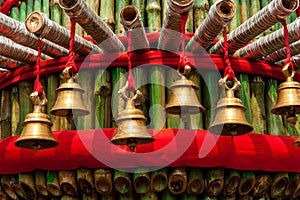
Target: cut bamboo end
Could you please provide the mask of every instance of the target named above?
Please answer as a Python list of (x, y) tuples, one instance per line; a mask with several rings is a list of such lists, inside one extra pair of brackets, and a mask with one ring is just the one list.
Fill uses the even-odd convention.
[(255, 179), (254, 177), (250, 177), (248, 178), (242, 179), (238, 190), (239, 194), (242, 196), (248, 195), (252, 190), (255, 185)]
[(139, 12), (137, 8), (131, 5), (127, 5), (129, 6), (126, 6), (122, 9), (120, 13), (121, 23), (122, 23), (126, 26), (124, 27), (132, 25), (135, 22), (140, 23), (139, 18)]
[(284, 194), (284, 192), (287, 187), (289, 183), (289, 180), (288, 173), (276, 173), (273, 177), (273, 181), (270, 190), (270, 196), (273, 198), (281, 198)]
[(100, 194), (107, 195), (111, 193), (113, 188), (112, 181), (112, 172), (110, 170), (106, 169), (99, 169), (94, 171), (94, 175), (95, 187), (96, 189)]
[(173, 169), (173, 170), (170, 174), (168, 182), (168, 186), (169, 190), (172, 194), (180, 194), (184, 192), (187, 186), (187, 175), (185, 169), (185, 168), (181, 167), (183, 168), (177, 168)]
[(224, 182), (223, 179), (218, 179), (211, 181), (206, 187), (207, 194), (210, 196), (214, 196), (215, 197), (219, 195), (222, 190), (224, 186)]
[(193, 179), (189, 181), (187, 187), (187, 194), (191, 195), (200, 194), (203, 192), (204, 188), (204, 181), (200, 179)]
[(1, 188), (9, 198), (14, 199), (18, 199), (16, 194), (14, 190), (11, 186), (10, 182), (11, 180), (11, 176), (5, 175), (4, 174), (1, 178)]
[(48, 171), (47, 176), (47, 190), (51, 196), (52, 196), (56, 197), (61, 196), (61, 192), (60, 188), (59, 181), (58, 173), (55, 171)]
[(34, 12), (30, 14), (27, 18), (25, 22), (26, 28), (27, 28), (29, 32), (40, 35), (42, 31), (44, 26), (44, 22), (42, 21), (44, 21), (42, 15), (38, 12)]
[(35, 199), (37, 198), (37, 194), (35, 188), (35, 184), (34, 177), (32, 173), (22, 173), (24, 174), (19, 174), (19, 184), (22, 189), (28, 198)]
[(240, 181), (240, 177), (238, 176), (233, 176), (229, 178), (224, 186), (223, 194), (226, 196), (230, 196), (234, 194), (238, 188)]
[(123, 195), (128, 193), (131, 192), (131, 185), (130, 174), (121, 171), (115, 170), (114, 175), (114, 183), (115, 189), (119, 194)]
[(298, 7), (298, 5), (297, 1), (293, 0), (282, 0), (282, 5), (283, 5), (285, 9), (289, 10), (293, 10)]
[(160, 192), (164, 191), (167, 187), (167, 181), (168, 183), (167, 176), (167, 170), (165, 169), (160, 169), (162, 170), (158, 170), (151, 173), (151, 181), (150, 185), (151, 185), (153, 191), (156, 192)]
[(46, 183), (47, 182), (46, 177), (46, 172), (41, 170), (37, 170), (39, 171), (36, 171), (35, 176), (35, 185), (37, 192), (41, 195), (45, 197), (46, 196), (48, 196), (48, 193)]
[(134, 178), (133, 185), (136, 193), (139, 194), (145, 194), (149, 192), (150, 188), (150, 174), (148, 173), (136, 173), (135, 175), (134, 173)]
[(94, 191), (94, 187), (93, 182), (94, 184), (93, 178), (93, 174), (91, 169), (79, 168), (81, 169), (77, 169), (77, 179), (78, 189), (84, 194), (88, 196), (92, 195)]
[(76, 197), (77, 195), (77, 189), (76, 185), (75, 172), (71, 171), (59, 171), (59, 175), (60, 185), (61, 191), (68, 196), (72, 197)]
[(256, 183), (253, 189), (253, 196), (256, 197), (260, 197), (264, 196), (267, 192), (269, 188), (272, 181), (271, 177), (269, 177), (271, 176), (267, 174), (265, 175), (260, 175), (256, 177)]
[(231, 18), (235, 15), (236, 7), (235, 3), (233, 1), (229, 0), (224, 0), (217, 3), (216, 8), (216, 10), (219, 16), (223, 18)]

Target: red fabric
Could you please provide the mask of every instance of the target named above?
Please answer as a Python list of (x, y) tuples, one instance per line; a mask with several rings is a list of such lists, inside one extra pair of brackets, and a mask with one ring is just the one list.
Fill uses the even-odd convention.
[[(300, 166), (296, 163), (300, 163), (300, 148), (293, 146), (293, 142), (297, 137), (281, 136), (274, 136), (262, 134), (249, 134), (233, 137), (223, 136), (219, 137), (203, 130), (164, 129), (154, 135), (155, 142), (148, 144), (138, 146), (135, 154), (144, 155), (138, 158), (131, 159), (132, 153), (122, 147), (110, 144), (109, 141), (116, 129), (111, 128), (106, 129), (100, 129), (72, 131), (54, 131), (54, 137), (59, 141), (59, 146), (52, 149), (41, 150), (36, 153), (32, 150), (22, 149), (15, 146), (14, 142), (18, 137), (10, 137), (0, 141), (0, 174), (12, 174), (22, 172), (32, 171), (36, 169), (55, 170), (59, 170), (74, 169), (80, 167), (96, 168), (105, 167), (110, 167), (96, 159), (100, 157), (107, 160), (115, 166), (122, 168), (128, 168), (154, 166), (164, 166), (164, 163), (171, 163), (167, 166), (216, 167), (222, 167), (243, 170), (283, 171), (294, 172), (300, 172)], [(176, 159), (172, 160), (180, 150), (183, 153)], [(192, 142), (187, 146), (181, 145), (185, 142)], [(150, 134), (154, 134), (154, 130), (149, 130)], [(149, 152), (155, 152), (148, 156)]]
[(8, 14), (12, 6), (13, 6), (19, 2), (19, 0), (6, 0), (2, 5), (0, 8), (0, 12), (4, 14)]
[(228, 80), (232, 80), (236, 77), (235, 76), (233, 69), (232, 69), (228, 54), (228, 47), (227, 40), (227, 36), (226, 25), (223, 29), (223, 36), (224, 40), (223, 44), (224, 48), (224, 59), (225, 63), (224, 78), (226, 75)]
[(38, 39), (38, 54), (36, 64), (36, 72), (35, 70), (36, 79), (34, 85), (34, 91), (37, 91), (40, 96), (43, 92), (43, 88), (40, 82), (40, 66), (41, 50), (41, 41), (42, 40)]

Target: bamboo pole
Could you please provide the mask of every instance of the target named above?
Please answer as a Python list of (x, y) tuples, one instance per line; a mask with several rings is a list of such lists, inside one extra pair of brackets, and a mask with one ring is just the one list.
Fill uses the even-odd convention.
[(225, 181), (223, 193), (224, 196), (231, 196), (236, 193), (237, 190), (239, 186), (241, 179), (240, 180), (240, 175), (239, 171), (235, 170), (228, 170), (226, 174), (225, 175)]
[(114, 170), (114, 185), (115, 189), (118, 193), (122, 195), (132, 192), (131, 185), (131, 179), (130, 174), (122, 171), (116, 170)]
[(118, 200), (135, 200), (137, 198), (133, 191), (131, 192), (129, 192), (125, 194), (120, 194)]
[(41, 9), (44, 14), (48, 17), (50, 17), (50, 0), (42, 0), (42, 8)]
[(42, 170), (36, 170), (35, 173), (35, 186), (36, 190), (39, 194), (40, 195), (44, 197), (48, 196), (47, 185), (47, 180), (46, 171)]
[(0, 183), (1, 187), (1, 190), (6, 193), (7, 196), (12, 199), (18, 199), (17, 195), (14, 190), (11, 184), (11, 179), (12, 179), (11, 175), (3, 175), (2, 174)]
[(219, 198), (212, 196), (208, 196), (210, 195), (206, 194), (201, 197), (203, 200), (216, 200)]
[(197, 195), (186, 194), (188, 193), (186, 192), (184, 192), (181, 196), (180, 198), (183, 200), (197, 200)]
[(34, 8), (33, 7), (34, 0), (27, 0), (26, 3), (26, 16), (27, 16), (32, 12)]
[(165, 190), (161, 195), (161, 199), (166, 200), (177, 200), (176, 195), (172, 194), (169, 190)]
[(148, 172), (138, 172), (139, 170), (133, 174), (133, 188), (135, 189), (135, 193), (138, 194), (147, 194), (150, 190), (150, 173)]
[(171, 193), (176, 195), (181, 194), (184, 192), (187, 186), (187, 176), (185, 167), (179, 167), (171, 169), (170, 168), (170, 172), (168, 176), (168, 188)]
[(10, 88), (2, 90), (1, 97), (1, 135), (1, 139), (3, 139), (9, 136), (11, 136), (11, 120), (12, 110), (11, 93), (11, 89)]
[(159, 2), (159, 0), (147, 0), (146, 10), (147, 14), (147, 18), (148, 30), (150, 32), (156, 32), (160, 31), (161, 25), (161, 6)]
[(74, 171), (60, 171), (58, 172), (59, 178), (60, 186), (62, 193), (68, 196), (72, 197), (76, 197), (77, 195), (76, 179), (76, 175)]
[(77, 178), (77, 182), (78, 190), (83, 194), (87, 196), (89, 196), (93, 195), (94, 191), (94, 186), (93, 173), (92, 169), (82, 168), (78, 168), (76, 171)]
[(300, 196), (300, 174), (298, 173), (291, 173), (289, 174), (290, 176), (290, 180), (291, 178), (289, 185), (285, 191), (285, 195), (290, 197), (291, 199), (295, 199)]
[(19, 20), (20, 12), (19, 11), (19, 7), (16, 6), (12, 8), (10, 12), (10, 16), (12, 19)]
[(113, 200), (117, 199), (116, 195), (117, 197), (116, 193), (113, 192), (108, 195), (102, 195), (100, 199), (103, 200)]
[(128, 0), (115, 0), (116, 9), (115, 12), (115, 18), (116, 22), (115, 27), (115, 33), (118, 35), (123, 35), (125, 34), (125, 30), (123, 26), (122, 25), (120, 15), (122, 9), (126, 6), (130, 4), (130, 1)]
[[(107, 24), (109, 28), (113, 31), (115, 30), (115, 25), (116, 25), (114, 13), (114, 7), (115, 3), (114, 0), (110, 0), (112, 1), (100, 1), (100, 15), (99, 15), (102, 20)], [(115, 32), (117, 35), (119, 34), (115, 31)]]
[(60, 189), (59, 178), (58, 172), (56, 171), (50, 171), (50, 169), (47, 173), (47, 190), (51, 196), (57, 197), (62, 195), (60, 194), (62, 193)]
[(22, 1), (20, 6), (20, 10), (19, 14), (20, 12), (19, 21), (21, 22), (25, 22), (26, 16), (26, 2), (24, 1)]
[(24, 199), (28, 198), (27, 197), (25, 193), (22, 188), (21, 188), (19, 183), (18, 180), (18, 175), (13, 175), (15, 176), (11, 176), (10, 183), (11, 188), (12, 188), (19, 198)]
[(131, 5), (135, 6), (139, 11), (140, 12), (142, 24), (146, 25), (147, 20), (146, 19), (145, 12), (146, 4), (146, 0), (132, 0)]
[(94, 171), (94, 179), (95, 183), (94, 184), (97, 191), (101, 194), (106, 195), (111, 194), (111, 193), (113, 189), (112, 177), (113, 175), (111, 171), (112, 170), (106, 169), (98, 169)]
[(270, 194), (271, 198), (282, 198), (284, 196), (284, 192), (287, 187), (289, 183), (289, 177), (287, 172), (282, 172), (280, 173), (274, 173), (272, 177), (272, 181), (273, 179), (270, 189)]
[(253, 196), (256, 198), (260, 198), (266, 195), (266, 194), (269, 190), (272, 180), (270, 175), (268, 174), (263, 174), (256, 176), (256, 181), (255, 185), (253, 189)]
[(193, 19), (193, 9), (192, 9), (188, 12), (188, 16), (185, 29), (185, 32), (191, 33), (195, 32), (192, 30), (194, 30)]
[(231, 21), (228, 25), (228, 31), (231, 32), (235, 30), (241, 23), (241, 14), (240, 9), (241, 9), (240, 7), (241, 3), (240, 5), (239, 0), (235, 0), (236, 12)]
[(163, 168), (152, 172), (151, 175), (151, 181), (150, 186), (151, 184), (151, 189), (155, 192), (160, 192), (164, 191), (167, 187), (168, 183), (167, 168)]
[(27, 197), (31, 199), (35, 199), (37, 198), (37, 194), (35, 188), (35, 181), (33, 173), (29, 172), (30, 173), (20, 173), (19, 176), (19, 182), (20, 186), (25, 193)]
[(209, 2), (206, 0), (196, 0), (194, 1), (193, 18), (194, 23), (193, 25), (195, 31), (201, 24), (202, 24), (206, 17), (208, 13), (209, 7)]
[(190, 168), (188, 174), (188, 180), (186, 192), (189, 195), (196, 195), (201, 194), (204, 190), (204, 175), (202, 169), (198, 168)]
[(40, 0), (34, 0), (33, 5), (33, 11), (41, 11), (42, 7), (42, 1)]
[(159, 195), (156, 193), (150, 190), (148, 193), (140, 195), (140, 200), (158, 200), (159, 199)]
[(96, 191), (93, 191), (93, 193), (89, 195), (87, 195), (83, 194), (81, 200), (93, 200), (101, 198), (100, 197)]
[(206, 191), (209, 196), (213, 196), (214, 197), (218, 196), (223, 189), (224, 187), (224, 169), (222, 168), (212, 168), (208, 169), (208, 170), (206, 174), (205, 183), (205, 185)]
[(245, 171), (241, 173), (241, 181), (238, 190), (239, 195), (244, 196), (248, 195), (252, 190), (255, 185), (256, 180), (255, 177), (255, 173), (252, 171)]
[[(177, 80), (178, 80), (178, 74), (176, 70), (169, 70), (167, 74), (166, 72), (167, 78), (167, 87), (168, 85), (167, 94), (167, 100), (169, 103), (172, 92), (172, 90), (170, 88), (171, 85)], [(180, 115), (176, 115), (167, 113), (167, 128), (180, 128), (180, 126), (181, 120)], [(153, 118), (154, 120), (157, 118)]]
[[(26, 115), (32, 111), (33, 107), (32, 103), (29, 97), (33, 89), (33, 85), (32, 82), (27, 81), (23, 81), (19, 83), (18, 87), (19, 95), (20, 113), (20, 120), (18, 120), (22, 123), (25, 119)], [(20, 126), (20, 130), (19, 128), (20, 133), (22, 132), (23, 128), (23, 126)]]

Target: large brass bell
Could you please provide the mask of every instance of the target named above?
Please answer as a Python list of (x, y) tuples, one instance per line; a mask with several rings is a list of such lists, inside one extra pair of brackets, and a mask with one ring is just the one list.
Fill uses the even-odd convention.
[(22, 148), (26, 148), (35, 150), (39, 150), (49, 148), (55, 147), (59, 144), (53, 137), (51, 132), (51, 128), (52, 124), (50, 120), (49, 116), (42, 112), (43, 107), (47, 104), (47, 100), (44, 93), (39, 97), (38, 92), (34, 91), (30, 96), (31, 99), (34, 105), (34, 109), (32, 113), (27, 114), (25, 120), (22, 124), (24, 128), (19, 138), (15, 141), (15, 145)]
[(193, 81), (188, 80), (186, 77), (181, 74), (179, 74), (181, 78), (173, 83), (170, 87), (171, 91), (172, 89), (172, 95), (171, 93), (170, 99), (166, 106), (166, 112), (172, 114), (195, 114), (205, 111), (204, 107), (200, 104), (195, 91), (199, 89), (199, 87), (193, 83)]
[(62, 78), (66, 80), (56, 91), (57, 91), (57, 98), (55, 103), (53, 107), (50, 112), (53, 115), (64, 117), (77, 116), (81, 116), (89, 114), (89, 112), (85, 106), (83, 102), (82, 95), (84, 91), (80, 86), (79, 84), (75, 83), (75, 79), (77, 75), (73, 77), (69, 75), (69, 71), (70, 67), (65, 68), (62, 73)]
[(154, 138), (148, 133), (147, 128), (145, 124), (147, 119), (144, 117), (143, 112), (135, 107), (135, 101), (141, 94), (142, 93), (138, 90), (137, 89), (135, 96), (131, 98), (128, 98), (126, 104), (125, 109), (119, 113), (117, 119), (116, 118), (117, 127), (116, 131), (112, 139), (111, 140), (112, 143), (116, 145), (125, 145), (129, 147), (130, 151), (134, 151), (137, 145), (149, 143), (154, 141)]
[(208, 129), (211, 133), (230, 136), (242, 135), (252, 131), (253, 128), (247, 121), (244, 114), (245, 108), (242, 103), (242, 101), (234, 96), (234, 91), (238, 90), (241, 86), (240, 82), (235, 78), (233, 86), (230, 89), (227, 85), (226, 80), (227, 82), (227, 77), (226, 77), (218, 82), (225, 88), (225, 98), (223, 98), (218, 101), (216, 109), (215, 108), (216, 114), (215, 119)]

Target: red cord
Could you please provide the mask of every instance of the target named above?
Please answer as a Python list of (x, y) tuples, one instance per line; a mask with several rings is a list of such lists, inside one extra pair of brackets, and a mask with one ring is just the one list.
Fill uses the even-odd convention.
[(34, 91), (37, 91), (40, 96), (43, 92), (43, 88), (40, 82), (40, 66), (41, 50), (41, 44), (42, 44), (40, 39), (38, 39), (38, 52), (36, 64), (36, 72), (35, 70), (36, 79), (34, 85)]
[(297, 17), (299, 17), (300, 15), (300, 8), (299, 6), (296, 10)]
[(226, 75), (228, 80), (232, 80), (236, 77), (235, 76), (234, 72), (231, 66), (231, 64), (229, 58), (228, 51), (227, 38), (227, 34), (226, 27), (224, 27), (223, 32), (223, 36), (224, 40), (223, 44), (224, 50), (224, 57), (225, 63), (224, 78)]
[(78, 71), (78, 69), (74, 60), (74, 52), (73, 52), (75, 36), (76, 20), (75, 18), (71, 18), (70, 36), (69, 53), (69, 58), (66, 64), (66, 67), (72, 66), (72, 70), (71, 68), (70, 72), (75, 73), (79, 72)]
[(127, 49), (128, 63), (128, 90), (131, 91), (135, 91), (136, 89), (133, 75), (132, 70), (131, 56), (132, 52), (131, 52), (132, 36), (132, 32), (130, 29), (128, 32), (128, 45)]
[(290, 69), (293, 70), (294, 67), (292, 62), (291, 61), (291, 55), (290, 48), (289, 44), (288, 31), (287, 25), (285, 20), (280, 20), (280, 22), (283, 26), (284, 34), (285, 43), (286, 47), (286, 60), (284, 64), (284, 65), (288, 64), (290, 65)]
[(191, 65), (187, 60), (185, 56), (185, 36), (184, 38), (185, 34), (185, 26), (188, 16), (188, 14), (181, 14), (180, 22), (181, 24), (181, 53), (178, 67), (179, 69), (183, 68), (187, 65)]

